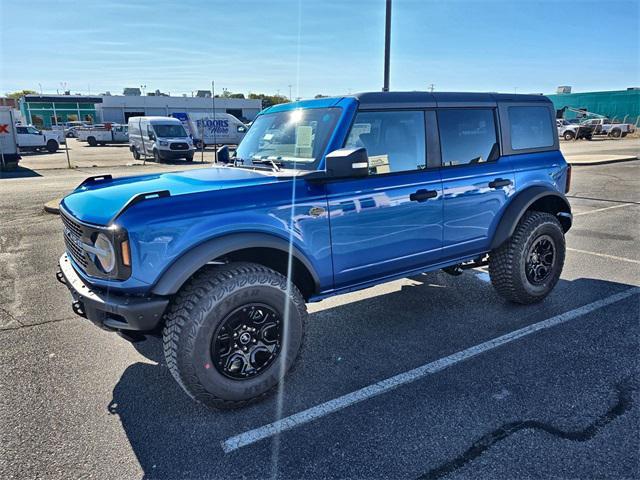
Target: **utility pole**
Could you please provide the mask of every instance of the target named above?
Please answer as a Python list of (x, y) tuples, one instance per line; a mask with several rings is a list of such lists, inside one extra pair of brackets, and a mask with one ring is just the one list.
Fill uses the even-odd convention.
[(391, 24), (392, 0), (386, 0), (386, 10), (385, 33), (385, 41), (384, 64), (384, 80), (383, 91), (388, 92), (389, 90), (389, 81), (390, 59)]
[(434, 91), (434, 87), (436, 86), (432, 83), (430, 84), (429, 85), (429, 89), (430, 93), (433, 93)]

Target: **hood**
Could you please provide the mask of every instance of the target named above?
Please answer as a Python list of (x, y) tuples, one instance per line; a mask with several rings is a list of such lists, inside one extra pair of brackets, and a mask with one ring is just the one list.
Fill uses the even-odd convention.
[(113, 217), (133, 196), (142, 193), (168, 190), (171, 196), (177, 196), (208, 191), (259, 185), (278, 182), (278, 177), (264, 172), (225, 167), (211, 167), (185, 171), (120, 178), (102, 181), (78, 187), (75, 191), (65, 197), (61, 203), (62, 207), (76, 218), (84, 222), (99, 225), (107, 225)]

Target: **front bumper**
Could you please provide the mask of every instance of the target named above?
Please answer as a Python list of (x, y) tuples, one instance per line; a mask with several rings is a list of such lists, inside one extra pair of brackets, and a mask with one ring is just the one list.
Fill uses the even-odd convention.
[(117, 294), (95, 289), (84, 281), (76, 272), (66, 253), (59, 259), (59, 269), (55, 277), (68, 288), (73, 298), (72, 308), (76, 314), (88, 319), (101, 328), (108, 330), (120, 330), (151, 331), (157, 327), (169, 302), (169, 298), (156, 296), (142, 297)]

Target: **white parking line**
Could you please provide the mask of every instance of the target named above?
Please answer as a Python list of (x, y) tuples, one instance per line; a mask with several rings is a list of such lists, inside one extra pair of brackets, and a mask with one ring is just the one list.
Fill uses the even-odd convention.
[(415, 381), (485, 352), (544, 329), (550, 328), (627, 298), (640, 292), (640, 288), (635, 287), (517, 330), (408, 371), (389, 378), (313, 407), (263, 426), (229, 438), (222, 442), (222, 448), (227, 453), (252, 444), (338, 411), (355, 404), (387, 392), (398, 387)]
[(588, 251), (572, 248), (567, 247), (566, 250), (591, 255), (611, 259), (626, 262), (637, 264), (640, 264), (640, 261), (623, 257), (616, 256), (600, 253)]
[(634, 205), (638, 205), (634, 203), (624, 203), (626, 204), (622, 204), (606, 207), (601, 208), (573, 214), (574, 217), (584, 215), (600, 212), (612, 209), (620, 208)]

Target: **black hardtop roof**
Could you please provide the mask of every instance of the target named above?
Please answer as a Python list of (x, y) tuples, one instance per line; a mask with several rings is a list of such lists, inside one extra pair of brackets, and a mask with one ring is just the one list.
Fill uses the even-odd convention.
[(552, 103), (545, 95), (525, 94), (478, 93), (452, 92), (433, 92), (408, 91), (404, 92), (365, 92), (352, 95), (358, 99), (361, 105), (376, 104), (419, 104), (424, 103), (449, 104), (458, 103), (463, 104), (468, 103), (472, 104), (481, 103), (512, 102), (519, 102), (526, 103), (531, 102)]

